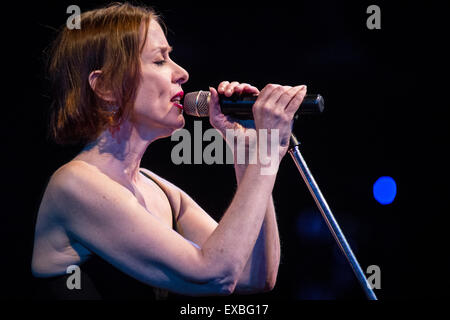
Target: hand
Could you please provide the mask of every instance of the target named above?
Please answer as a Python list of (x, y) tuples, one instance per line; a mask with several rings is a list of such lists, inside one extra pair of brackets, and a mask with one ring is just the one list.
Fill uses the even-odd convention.
[[(268, 138), (266, 142), (258, 140), (258, 144), (263, 143), (270, 143), (274, 130), (278, 130), (278, 137), (279, 155), (278, 161), (281, 161), (288, 149), (292, 128), (293, 117), (301, 104), (308, 88), (304, 85), (292, 87), (272, 84), (268, 84), (261, 92), (253, 106), (253, 112), (256, 130), (266, 129)], [(271, 147), (267, 145), (267, 151)], [(271, 155), (272, 157), (277, 155)]]
[[(238, 137), (243, 136), (249, 137), (246, 141), (245, 147), (246, 151), (251, 149), (256, 152), (261, 149), (261, 143), (265, 144), (265, 149), (275, 161), (278, 164), (287, 152), (289, 145), (293, 117), (301, 104), (306, 93), (306, 86), (303, 85), (294, 87), (268, 84), (260, 93), (258, 89), (248, 84), (240, 84), (236, 82), (229, 83), (228, 80), (220, 83), (217, 92), (214, 88), (210, 88), (211, 98), (209, 102), (210, 121), (211, 125), (219, 131), (233, 151), (234, 158), (236, 164), (236, 152), (238, 145), (235, 141), (227, 141), (226, 129), (234, 130), (234, 136)], [(218, 93), (223, 94), (228, 97), (235, 93), (249, 93), (258, 94), (258, 98), (253, 105), (253, 109), (254, 121), (240, 121), (230, 116), (225, 116), (220, 109)], [(275, 137), (274, 132), (274, 128), (278, 133), (278, 138), (275, 142), (278, 150), (278, 154), (272, 154), (271, 136)], [(260, 129), (265, 129), (267, 133), (267, 139), (264, 141), (258, 141)]]
[(210, 89), (211, 98), (209, 104), (210, 118), (210, 122), (212, 126), (218, 130), (225, 138), (225, 129), (245, 130), (246, 127), (250, 128), (255, 126), (254, 125), (253, 121), (243, 121), (232, 117), (227, 115), (227, 116), (222, 113), (220, 107), (218, 93), (229, 97), (234, 94), (242, 94), (244, 93), (257, 95), (261, 92), (257, 88), (246, 83), (232, 82), (224, 81), (219, 84), (217, 91), (213, 88)]
[(245, 136), (249, 138), (245, 140), (245, 151), (249, 150), (249, 146), (256, 143), (256, 132), (253, 120), (240, 120), (228, 115), (224, 115), (221, 111), (219, 103), (219, 98), (218, 94), (222, 94), (228, 97), (234, 94), (252, 94), (257, 95), (261, 92), (257, 88), (246, 83), (232, 82), (224, 81), (219, 84), (218, 89), (210, 88), (211, 97), (209, 103), (209, 112), (210, 122), (213, 127), (219, 131), (233, 152), (236, 164), (237, 145), (236, 141), (231, 141), (227, 140), (226, 130), (228, 129), (233, 130), (234, 136), (239, 138)]

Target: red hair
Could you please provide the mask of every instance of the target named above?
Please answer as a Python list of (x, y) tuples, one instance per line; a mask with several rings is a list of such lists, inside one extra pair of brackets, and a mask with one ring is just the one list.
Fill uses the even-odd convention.
[[(141, 76), (140, 61), (140, 54), (146, 39), (148, 27), (151, 19), (155, 19), (161, 24), (160, 19), (151, 8), (131, 5), (127, 3), (114, 3), (106, 7), (86, 12), (81, 15), (81, 29), (68, 29), (65, 25), (54, 42), (48, 68), (53, 96), (53, 101), (50, 114), (50, 133), (53, 139), (59, 144), (78, 143), (85, 143), (95, 140), (101, 132), (107, 128), (119, 125), (123, 119), (128, 117), (133, 107)], [(98, 93), (106, 90), (111, 93), (114, 100), (115, 113), (111, 111), (112, 103), (104, 100)], [(95, 93), (89, 82), (90, 73), (96, 70), (101, 70), (100, 76), (96, 80)], [(143, 34), (140, 33), (142, 25), (144, 29)], [(143, 43), (140, 39), (144, 36)]]

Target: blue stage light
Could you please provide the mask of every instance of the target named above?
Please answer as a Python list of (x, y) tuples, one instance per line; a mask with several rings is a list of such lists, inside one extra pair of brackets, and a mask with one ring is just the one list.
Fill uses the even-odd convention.
[(378, 178), (376, 182), (374, 183), (373, 188), (373, 193), (374, 197), (380, 204), (385, 205), (392, 203), (396, 197), (397, 189), (396, 183), (394, 179), (388, 176), (383, 176)]

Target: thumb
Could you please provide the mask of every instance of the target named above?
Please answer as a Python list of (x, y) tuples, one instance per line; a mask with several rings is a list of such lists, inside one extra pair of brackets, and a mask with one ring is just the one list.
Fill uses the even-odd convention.
[(211, 87), (209, 87), (210, 96), (209, 105), (209, 112), (210, 118), (213, 117), (215, 117), (221, 113), (219, 102), (219, 97), (218, 93), (215, 88)]

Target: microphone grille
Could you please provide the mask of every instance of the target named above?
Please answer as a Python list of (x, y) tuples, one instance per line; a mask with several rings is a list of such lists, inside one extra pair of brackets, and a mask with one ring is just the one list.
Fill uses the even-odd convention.
[(185, 113), (192, 116), (203, 117), (208, 117), (209, 115), (208, 102), (210, 93), (207, 91), (197, 91), (195, 92), (191, 92), (186, 94), (184, 98), (183, 109)]

